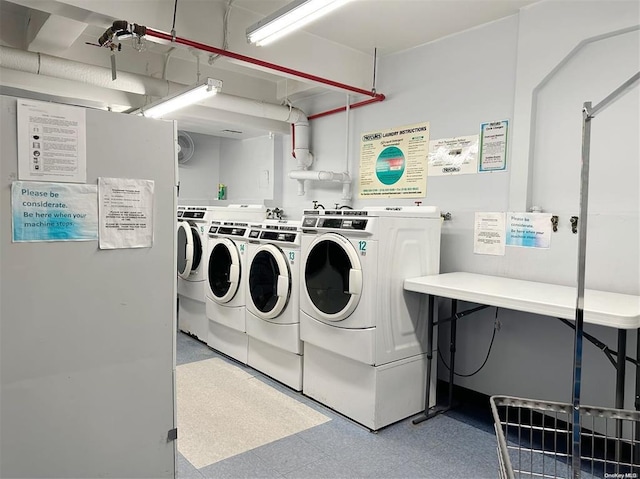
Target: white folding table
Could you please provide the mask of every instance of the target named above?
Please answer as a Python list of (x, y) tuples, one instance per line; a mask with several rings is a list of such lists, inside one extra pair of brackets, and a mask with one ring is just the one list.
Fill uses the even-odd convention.
[[(428, 322), (427, 385), (424, 417), (416, 418), (413, 423), (419, 423), (443, 411), (439, 410), (429, 411), (429, 389), (433, 348), (434, 317), (436, 304), (435, 299), (439, 297), (452, 299), (452, 317), (439, 322), (451, 321), (451, 360), (449, 376), (449, 404), (445, 410), (451, 406), (455, 357), (456, 325), (457, 319), (486, 307), (491, 306), (526, 312), (559, 318), (572, 327), (575, 315), (577, 295), (576, 288), (567, 286), (486, 275), (462, 272), (455, 272), (405, 279), (403, 289), (429, 295)], [(607, 292), (586, 289), (584, 299), (584, 323), (595, 324), (618, 329), (618, 348), (615, 360), (610, 353), (606, 354), (616, 368), (616, 408), (624, 409), (624, 384), (625, 378), (627, 331), (635, 329), (638, 335), (636, 357), (633, 361), (636, 365), (635, 409), (640, 411), (640, 368), (637, 363), (640, 356), (640, 296)], [(457, 312), (457, 300), (483, 305), (461, 313)], [(593, 342), (607, 353), (605, 345), (592, 336), (585, 334), (585, 338)]]

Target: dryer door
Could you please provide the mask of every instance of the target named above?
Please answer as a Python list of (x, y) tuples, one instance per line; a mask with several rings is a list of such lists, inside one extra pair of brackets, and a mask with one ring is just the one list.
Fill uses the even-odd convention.
[(362, 273), (361, 264), (356, 250), (347, 238), (331, 232), (318, 237), (310, 244), (304, 271), (305, 288), (312, 305), (319, 317), (328, 321), (337, 322), (345, 319), (354, 311), (359, 302), (362, 290)]
[(187, 279), (191, 273), (193, 261), (193, 235), (190, 226), (185, 221), (178, 221), (177, 232), (177, 271), (179, 276), (184, 279)]
[(240, 255), (234, 242), (226, 238), (211, 239), (211, 243), (208, 267), (208, 284), (209, 290), (214, 300), (222, 305), (232, 300), (239, 289), (241, 276), (241, 272)]
[(202, 257), (202, 244), (197, 224), (184, 221), (179, 221), (177, 235), (177, 267), (178, 275), (184, 279), (188, 279), (191, 274), (196, 271), (200, 265)]
[(292, 281), (288, 262), (283, 252), (276, 245), (262, 245), (256, 251), (251, 262), (248, 279), (250, 299), (256, 309), (255, 314), (262, 319), (272, 319), (280, 315), (285, 308), (289, 300), (291, 291)]

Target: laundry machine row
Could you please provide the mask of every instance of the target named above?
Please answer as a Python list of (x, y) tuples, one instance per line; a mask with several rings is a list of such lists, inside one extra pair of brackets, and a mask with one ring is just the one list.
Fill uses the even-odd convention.
[[(426, 206), (304, 211), (302, 222), (213, 220), (208, 230), (206, 300), (206, 312), (209, 322), (207, 345), (276, 379), (373, 430), (379, 429), (423, 410), (426, 390), (427, 345), (429, 340), (437, 347), (436, 337), (429, 338), (425, 320), (427, 304), (424, 296), (403, 291), (404, 278), (439, 273), (441, 218), (438, 208)], [(435, 400), (435, 365), (433, 361), (430, 399)]]
[[(441, 220), (439, 210), (433, 206), (366, 208), (362, 210), (305, 210), (302, 221), (300, 320), (300, 337), (304, 344), (303, 393), (373, 430), (378, 429), (423, 410), (426, 390), (427, 345), (430, 340), (425, 320), (427, 304), (423, 296), (404, 291), (403, 283), (406, 278), (439, 273)], [(435, 400), (435, 369), (432, 373), (431, 396)]]
[(207, 255), (208, 231), (212, 220), (239, 217), (260, 221), (266, 217), (266, 207), (262, 205), (234, 205), (224, 206), (178, 206), (177, 215), (177, 265), (178, 277), (177, 281), (178, 303), (178, 329), (204, 342), (208, 340), (209, 328), (205, 305), (205, 296), (208, 274)]

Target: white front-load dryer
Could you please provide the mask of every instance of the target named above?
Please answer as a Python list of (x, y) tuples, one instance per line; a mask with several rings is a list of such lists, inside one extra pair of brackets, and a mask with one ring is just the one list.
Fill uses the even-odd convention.
[(208, 332), (208, 323), (205, 311), (205, 284), (207, 275), (206, 258), (207, 231), (211, 220), (216, 217), (216, 212), (219, 208), (207, 206), (179, 206), (177, 214), (177, 267), (178, 277), (177, 281), (178, 303), (178, 326), (180, 330), (206, 343)]
[(300, 333), (304, 346), (303, 393), (336, 410), (371, 429), (376, 430), (423, 410), (426, 387), (426, 352), (427, 347), (426, 302), (423, 295), (415, 295), (403, 290), (403, 282), (407, 278), (439, 273), (441, 217), (436, 207), (391, 207), (359, 210), (314, 210), (305, 212), (303, 217), (300, 312)]
[(267, 220), (265, 223), (253, 226), (249, 232), (248, 259), (248, 275), (246, 295), (246, 330), (248, 337), (248, 364), (254, 368), (298, 391), (302, 390), (302, 360), (303, 350), (299, 332), (300, 246), (301, 234), (300, 221), (276, 220)]
[(246, 262), (249, 227), (248, 222), (236, 221), (212, 221), (208, 232), (207, 277), (205, 294), (206, 312), (209, 327), (207, 341), (209, 346), (245, 364), (247, 360), (248, 339), (246, 333), (245, 306), (245, 295), (247, 276), (247, 266)]

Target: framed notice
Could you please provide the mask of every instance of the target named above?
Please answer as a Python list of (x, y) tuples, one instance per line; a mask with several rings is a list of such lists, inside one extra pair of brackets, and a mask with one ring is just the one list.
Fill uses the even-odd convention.
[(506, 170), (507, 139), (508, 137), (508, 120), (488, 122), (481, 125), (480, 144), (479, 172), (502, 171)]
[(361, 140), (359, 198), (414, 198), (426, 196), (427, 162), (429, 143), (429, 122), (362, 134)]

